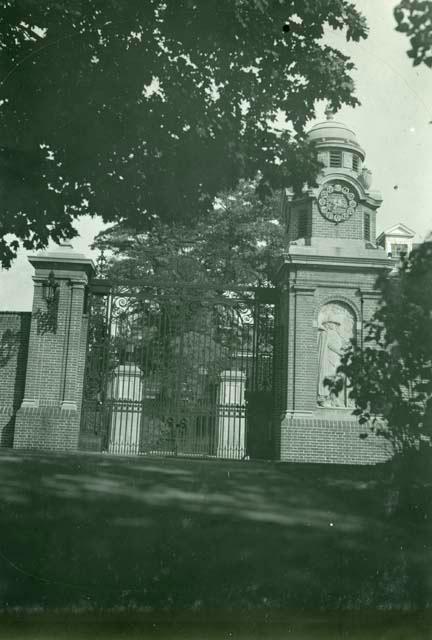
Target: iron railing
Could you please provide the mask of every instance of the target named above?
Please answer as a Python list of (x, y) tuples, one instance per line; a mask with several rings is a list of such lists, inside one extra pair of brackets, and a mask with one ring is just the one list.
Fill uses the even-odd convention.
[[(244, 289), (239, 290), (193, 286), (175, 286), (171, 283), (154, 282), (145, 284), (134, 282), (119, 285), (97, 280), (89, 292), (87, 307), (89, 322), (81, 430), (83, 436), (90, 435), (98, 441), (101, 450), (116, 454), (147, 454), (211, 456), (223, 458), (243, 458), (250, 454), (248, 444), (251, 428), (260, 429), (250, 411), (255, 393), (273, 397), (273, 371), (274, 293), (272, 289)], [(256, 445), (257, 440), (255, 432), (252, 438)]]

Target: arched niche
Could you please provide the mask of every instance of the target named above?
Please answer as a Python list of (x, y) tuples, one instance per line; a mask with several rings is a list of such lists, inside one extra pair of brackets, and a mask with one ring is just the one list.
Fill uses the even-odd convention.
[(345, 408), (353, 406), (348, 397), (346, 384), (338, 396), (331, 394), (329, 389), (325, 384), (325, 379), (334, 377), (341, 362), (342, 355), (349, 345), (351, 340), (356, 338), (356, 316), (351, 306), (340, 300), (332, 300), (322, 305), (318, 313), (318, 320), (317, 324), (318, 330), (317, 340), (318, 344), (318, 367), (317, 404), (322, 407)]

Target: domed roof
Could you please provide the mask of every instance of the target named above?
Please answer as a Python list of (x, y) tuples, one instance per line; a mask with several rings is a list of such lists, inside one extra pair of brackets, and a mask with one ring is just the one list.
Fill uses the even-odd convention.
[(324, 138), (328, 139), (346, 141), (350, 142), (357, 146), (358, 144), (355, 133), (344, 124), (344, 123), (334, 120), (334, 114), (332, 110), (328, 109), (326, 111), (327, 120), (313, 126), (309, 131), (307, 135), (310, 140), (320, 140)]

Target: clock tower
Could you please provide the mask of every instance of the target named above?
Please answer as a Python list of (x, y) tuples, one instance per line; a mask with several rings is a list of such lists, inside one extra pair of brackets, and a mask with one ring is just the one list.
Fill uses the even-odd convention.
[(317, 180), (318, 186), (312, 190), (305, 187), (303, 196), (291, 202), (288, 226), (288, 239), (290, 243), (303, 244), (310, 247), (312, 240), (316, 247), (322, 239), (321, 246), (339, 245), (361, 248), (375, 245), (376, 229), (376, 213), (382, 202), (381, 194), (371, 189), (372, 177), (371, 173), (364, 165), (365, 153), (357, 141), (355, 133), (344, 124), (334, 119), (333, 111), (326, 110), (327, 120), (312, 127), (308, 134), (309, 139), (315, 143), (318, 160), (322, 163), (323, 168)]
[(351, 129), (335, 119), (332, 111), (326, 110), (327, 119), (311, 128), (307, 136), (314, 143), (322, 168), (315, 188), (305, 186), (299, 198), (287, 192), (287, 248), (277, 276), (281, 296), (279, 308), (276, 356), (278, 414), (275, 428), (276, 456), (282, 460), (363, 464), (385, 460), (389, 454), (384, 441), (376, 437), (360, 438), (365, 431), (352, 413), (353, 407), (349, 395), (349, 382), (338, 396), (331, 395), (324, 379), (335, 375), (344, 351), (352, 340), (362, 343), (365, 324), (371, 317), (379, 300), (374, 286), (377, 276), (393, 267), (393, 261), (376, 242), (376, 216), (382, 201), (380, 193), (371, 189), (371, 173), (364, 165), (365, 153)]

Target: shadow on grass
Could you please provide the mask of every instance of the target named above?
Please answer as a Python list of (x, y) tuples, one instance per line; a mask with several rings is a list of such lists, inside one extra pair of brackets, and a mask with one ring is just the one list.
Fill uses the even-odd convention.
[(431, 546), (428, 519), (403, 519), (386, 511), (389, 490), (386, 468), (374, 467), (365, 468), (169, 459), (121, 458), (86, 455), (40, 455), (10, 451), (0, 454), (1, 538), (0, 545), (0, 597), (3, 607), (86, 610), (124, 607), (144, 611), (275, 611), (290, 608), (303, 609), (404, 608), (425, 607), (431, 605)]

